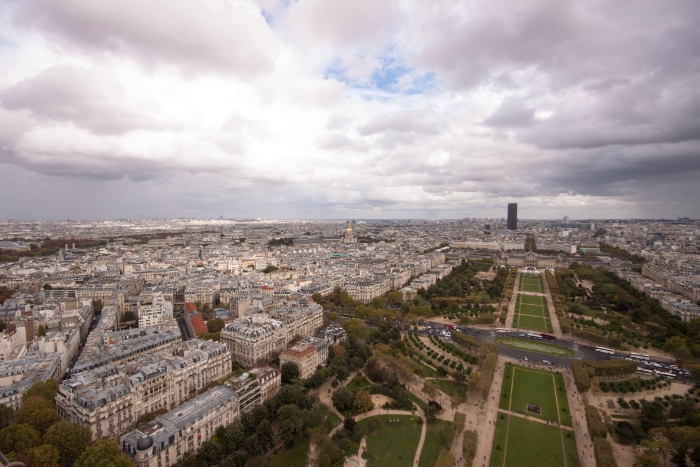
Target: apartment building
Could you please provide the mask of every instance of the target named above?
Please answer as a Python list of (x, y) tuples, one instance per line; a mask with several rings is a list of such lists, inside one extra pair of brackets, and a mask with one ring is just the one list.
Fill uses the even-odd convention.
[(295, 346), (284, 350), (280, 353), (280, 365), (287, 363), (294, 363), (299, 369), (299, 375), (300, 379), (305, 379), (311, 376), (319, 366), (325, 366), (328, 360), (328, 344), (325, 340), (314, 337), (308, 337), (298, 342)]
[(281, 372), (268, 366), (252, 368), (245, 373), (230, 378), (224, 384), (235, 391), (239, 399), (240, 411), (244, 413), (251, 411), (255, 406), (260, 404), (277, 393), (281, 385)]
[(258, 360), (267, 360), (272, 352), (279, 352), (286, 348), (295, 336), (311, 336), (319, 329), (323, 322), (323, 311), (320, 305), (302, 300), (298, 306), (289, 306), (276, 308), (267, 313), (257, 313), (244, 317), (235, 319), (232, 323), (227, 324), (220, 334), (220, 340), (229, 348), (233, 355), (233, 359), (245, 367), (253, 366)]
[(234, 390), (222, 386), (218, 386), (201, 395), (137, 428), (120, 438), (120, 444), (123, 451), (132, 461), (136, 467), (168, 467), (180, 461), (185, 453), (195, 453), (203, 443), (211, 439), (219, 427), (229, 425), (240, 417), (238, 398)]
[(183, 343), (171, 351), (162, 351), (130, 361), (107, 365), (75, 375), (61, 384), (56, 399), (56, 409), (63, 420), (89, 428), (93, 438), (113, 437), (125, 432), (143, 415), (162, 409), (173, 409), (192, 397), (209, 384), (229, 374), (231, 370), (231, 354), (223, 344), (194, 339)]
[(147, 327), (161, 324), (173, 317), (173, 305), (165, 300), (163, 293), (158, 292), (153, 294), (152, 302), (143, 304), (139, 302), (137, 306), (137, 314), (139, 327)]

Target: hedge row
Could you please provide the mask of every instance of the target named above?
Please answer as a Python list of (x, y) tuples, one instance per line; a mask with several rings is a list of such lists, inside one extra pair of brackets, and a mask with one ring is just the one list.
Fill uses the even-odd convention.
[(617, 467), (617, 463), (614, 455), (612, 447), (609, 441), (605, 439), (597, 438), (594, 441), (594, 451), (596, 462), (597, 467)]
[(572, 371), (577, 388), (579, 392), (583, 394), (591, 388), (591, 383), (590, 376), (586, 369), (582, 360), (575, 359), (571, 361), (571, 365)]
[(474, 459), (477, 451), (478, 439), (478, 435), (476, 431), (470, 430), (464, 431), (463, 439), (463, 443), (462, 450), (465, 461), (464, 465), (468, 466), (472, 465)]
[(480, 391), (484, 394), (484, 397), (488, 397), (488, 393), (489, 393), (497, 363), (498, 357), (498, 351), (489, 353), (482, 362), (482, 367), (478, 382), (477, 383), (476, 389)]
[(474, 337), (470, 335), (464, 334), (455, 330), (451, 330), (451, 337), (454, 342), (473, 354), (476, 354), (480, 346), (480, 342)]
[(636, 362), (618, 358), (618, 359), (605, 360), (600, 362), (584, 361), (585, 365), (593, 367), (596, 376), (620, 376), (634, 374), (637, 372), (638, 363)]
[(601, 416), (596, 407), (585, 403), (586, 418), (588, 426), (589, 433), (590, 439), (600, 438), (605, 439), (607, 436), (607, 429), (603, 420)]

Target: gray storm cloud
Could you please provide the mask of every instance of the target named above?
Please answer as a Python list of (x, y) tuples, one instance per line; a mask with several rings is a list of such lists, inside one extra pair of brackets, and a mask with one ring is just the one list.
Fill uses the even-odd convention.
[[(0, 218), (122, 217), (136, 214), (167, 215), (187, 214), (270, 217), (447, 217), (502, 216), (505, 203), (515, 200), (537, 217), (647, 217), (700, 216), (700, 112), (700, 54), (699, 3), (679, 0), (640, 2), (498, 0), (490, 2), (348, 1), (159, 0), (145, 3), (132, 0), (62, 1), (20, 0), (0, 3), (0, 169), (9, 174), (0, 193), (13, 202), (0, 205)], [(85, 192), (103, 195), (81, 197), (81, 203), (68, 203)]]

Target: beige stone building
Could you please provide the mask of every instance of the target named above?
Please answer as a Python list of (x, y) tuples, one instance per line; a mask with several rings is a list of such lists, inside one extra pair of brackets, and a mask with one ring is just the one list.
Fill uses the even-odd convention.
[(181, 460), (185, 453), (196, 453), (203, 443), (209, 440), (215, 435), (217, 428), (229, 425), (240, 417), (238, 398), (234, 390), (222, 386), (218, 386), (159, 417), (131, 431), (119, 439), (122, 450), (132, 461), (136, 467), (169, 467)]
[(311, 376), (319, 366), (325, 366), (328, 360), (328, 345), (325, 340), (312, 337), (300, 340), (294, 347), (283, 350), (280, 354), (280, 365), (287, 363), (294, 363), (299, 369), (300, 375), (300, 379), (305, 379)]

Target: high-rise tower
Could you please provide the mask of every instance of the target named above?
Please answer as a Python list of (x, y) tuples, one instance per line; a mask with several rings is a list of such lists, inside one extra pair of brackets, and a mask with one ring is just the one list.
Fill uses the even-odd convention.
[(508, 203), (508, 209), (507, 228), (510, 230), (517, 230), (517, 203)]

